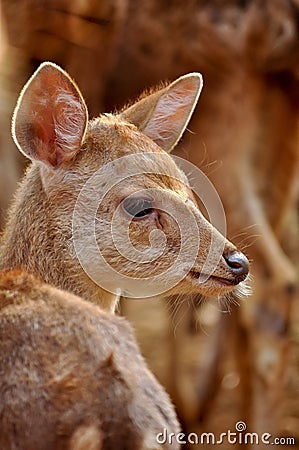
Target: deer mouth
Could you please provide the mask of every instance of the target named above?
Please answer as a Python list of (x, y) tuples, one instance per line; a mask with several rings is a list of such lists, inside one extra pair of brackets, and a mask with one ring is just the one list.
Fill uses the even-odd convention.
[(193, 280), (197, 280), (199, 284), (200, 283), (212, 283), (221, 286), (225, 286), (232, 287), (240, 283), (238, 279), (230, 279), (219, 277), (217, 276), (204, 274), (195, 270), (190, 270), (188, 274)]

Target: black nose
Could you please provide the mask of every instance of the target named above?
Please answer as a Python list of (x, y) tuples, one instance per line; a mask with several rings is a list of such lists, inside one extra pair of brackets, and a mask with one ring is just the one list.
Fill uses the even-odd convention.
[(244, 280), (248, 274), (249, 270), (249, 262), (245, 255), (243, 253), (235, 251), (224, 251), (223, 256), (225, 260), (227, 265), (230, 269), (238, 281), (239, 282)]

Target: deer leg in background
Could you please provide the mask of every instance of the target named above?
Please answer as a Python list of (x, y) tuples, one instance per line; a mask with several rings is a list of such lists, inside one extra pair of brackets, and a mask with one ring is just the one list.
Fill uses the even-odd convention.
[(224, 374), (223, 369), (223, 357), (228, 355), (227, 348), (231, 348), (233, 357), (240, 380), (239, 387), (241, 392), (240, 399), (240, 416), (247, 424), (251, 424), (251, 411), (252, 387), (251, 383), (252, 371), (251, 364), (252, 356), (250, 353), (250, 343), (247, 329), (241, 325), (239, 315), (239, 306), (232, 305), (229, 314), (220, 313), (219, 319), (215, 330), (214, 339), (211, 343), (210, 356), (206, 369), (200, 378), (198, 389), (198, 397), (197, 421), (204, 422), (206, 417), (209, 413), (213, 406), (213, 402), (219, 391)]

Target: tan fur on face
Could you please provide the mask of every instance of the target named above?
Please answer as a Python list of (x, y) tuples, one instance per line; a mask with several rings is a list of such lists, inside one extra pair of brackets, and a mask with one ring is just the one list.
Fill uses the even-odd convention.
[[(184, 130), (197, 101), (201, 86), (201, 77), (197, 74), (189, 74), (144, 98), (118, 115), (105, 114), (89, 122), (83, 139), (84, 125), (87, 120), (85, 105), (78, 88), (62, 70), (53, 64), (44, 63), (33, 76), (22, 91), (14, 116), (13, 131), (16, 142), (33, 162), (17, 194), (2, 241), (1, 258), (1, 267), (8, 269), (20, 267), (37, 274), (45, 281), (79, 295), (113, 311), (116, 299), (113, 292), (126, 290), (128, 286), (120, 283), (111, 273), (108, 280), (101, 264), (92, 268), (97, 274), (97, 284), (88, 277), (80, 265), (75, 250), (72, 238), (73, 213), (81, 189), (100, 168), (105, 167), (99, 184), (92, 188), (80, 206), (82, 227), (79, 250), (88, 252), (89, 264), (96, 260), (98, 249), (90, 240), (91, 232), (87, 231), (91, 221), (89, 214), (94, 198), (106, 192), (108, 181), (128, 177), (132, 170), (141, 170), (143, 174), (127, 179), (111, 189), (98, 209), (95, 228), (97, 241), (108, 264), (117, 270), (133, 278), (143, 273), (149, 277), (166, 271), (179, 254), (181, 244), (178, 224), (165, 212), (154, 206), (154, 214), (129, 226), (132, 247), (148, 243), (150, 231), (162, 230), (168, 240), (163, 254), (154, 263), (138, 265), (121, 256), (113, 243), (111, 233), (111, 219), (124, 198), (139, 189), (146, 191), (154, 190), (162, 203), (166, 204), (168, 211), (181, 212), (181, 218), (184, 210), (193, 217), (197, 225), (200, 243), (198, 254), (195, 258), (193, 270), (200, 273), (208, 254), (212, 236), (215, 240), (212, 250), (216, 254), (221, 246), (225, 249), (235, 249), (204, 218), (195, 204), (185, 176), (164, 149), (170, 151)], [(161, 290), (168, 281), (173, 286), (177, 276), (183, 280), (178, 289), (188, 292), (198, 292), (212, 295), (226, 293), (232, 286), (216, 286), (198, 283), (187, 276), (193, 261), (189, 258), (195, 245), (188, 241), (184, 246), (185, 256), (173, 280), (169, 274), (160, 283)], [(210, 270), (218, 277), (234, 281), (234, 276), (222, 257)], [(61, 143), (61, 125), (70, 133), (75, 133), (74, 123), (80, 123), (78, 134), (71, 139), (71, 148)], [(118, 234), (125, 236), (128, 219), (120, 207)], [(108, 282), (108, 287), (100, 287), (103, 280)], [(75, 143), (83, 138), (80, 148)], [(129, 161), (120, 159), (130, 155)], [(141, 286), (139, 296), (145, 294)], [(38, 101), (38, 115), (35, 110)], [(43, 145), (41, 156), (40, 141)], [(41, 96), (44, 89), (45, 99)]]

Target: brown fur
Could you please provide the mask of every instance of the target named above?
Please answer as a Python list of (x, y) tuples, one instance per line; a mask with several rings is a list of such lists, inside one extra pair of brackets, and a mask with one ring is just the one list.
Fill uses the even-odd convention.
[(171, 432), (178, 432), (178, 425), (169, 398), (150, 372), (140, 354), (131, 329), (125, 320), (109, 314), (73, 295), (45, 284), (31, 275), (18, 271), (0, 273), (0, 423), (0, 449), (45, 450), (94, 450), (107, 449), (124, 450), (157, 448), (154, 437), (165, 427)]

